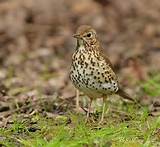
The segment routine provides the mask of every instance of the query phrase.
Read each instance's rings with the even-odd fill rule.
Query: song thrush
[[[103,107],[101,119],[101,123],[103,120],[105,107],[105,103],[104,101],[107,97],[108,96],[113,94],[117,94],[125,98],[133,101],[133,99],[129,97],[129,95],[122,90],[119,85],[118,79],[115,73],[114,73],[112,65],[110,61],[107,56],[103,53],[103,48],[102,48],[97,36],[96,32],[91,26],[85,25],[83,25],[78,28],[76,33],[74,36],[77,40],[77,46],[75,51],[72,56],[72,61],[70,73],[70,78],[76,88],[81,91],[85,94],[90,98],[90,103],[88,108],[87,119],[88,120],[89,115],[91,107],[92,100],[96,99],[97,98],[103,98]]]

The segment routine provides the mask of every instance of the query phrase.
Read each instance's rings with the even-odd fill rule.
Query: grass
[[[65,147],[66,145],[70,147],[87,146],[101,146],[99,147],[108,146],[118,146],[116,147],[123,146],[153,146],[158,144],[159,139],[156,133],[160,125],[160,117],[154,118],[146,116],[146,109],[143,109],[140,117],[138,116],[129,121],[123,121],[118,123],[116,122],[111,122],[112,120],[107,120],[110,122],[103,126],[99,126],[94,124],[90,124],[86,125],[83,120],[85,118],[82,116],[74,116],[72,124],[66,124],[66,122],[60,122],[57,120],[48,119],[41,116],[37,114],[37,124],[31,128],[39,128],[35,132],[29,131],[30,129],[25,121],[24,122],[20,121],[14,121],[10,129],[0,129],[0,133],[6,140],[0,143],[9,147],[17,144],[21,146],[32,147],[44,147],[42,146],[49,147]],[[73,113],[67,116],[72,117]]]
[[[128,116],[125,116],[120,113],[114,115],[111,113],[107,114],[106,119],[106,123],[102,125],[98,125],[97,121],[86,124],[84,122],[85,116],[80,114],[76,114],[68,111],[66,115],[58,116],[51,118],[44,117],[42,114],[37,113],[30,118],[20,117],[16,114],[12,123],[6,128],[0,128],[0,144],[7,147],[13,146],[36,147],[90,147],[94,146],[99,147],[145,147],[160,146],[160,117],[153,117],[149,115],[147,107],[140,107],[130,104],[122,105],[124,104],[119,104],[116,109],[123,111]],[[149,80],[142,85],[146,93],[152,96],[157,96],[160,94],[159,77],[157,76]],[[152,90],[155,89],[155,91]]]
[[[160,94],[160,75],[158,75],[154,76],[154,77],[150,79],[146,82],[143,84],[143,87],[146,93],[152,96],[159,96]]]

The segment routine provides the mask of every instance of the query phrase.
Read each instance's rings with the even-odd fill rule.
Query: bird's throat
[[[82,47],[86,46],[84,45],[84,41],[82,39],[78,38],[77,41],[77,49],[81,47]]]

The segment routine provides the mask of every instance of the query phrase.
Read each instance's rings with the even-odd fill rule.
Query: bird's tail
[[[133,102],[137,102],[132,98],[126,93],[126,92],[121,89],[119,89],[116,94],[117,94],[125,99],[127,99]]]

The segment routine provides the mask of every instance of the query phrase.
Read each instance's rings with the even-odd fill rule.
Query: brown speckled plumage
[[[75,35],[73,36],[77,38],[77,46],[75,51],[72,56],[72,62],[70,74],[70,78],[76,88],[83,92],[92,99],[99,98],[103,97],[104,98],[108,96],[109,95],[117,93],[121,93],[125,94],[125,98],[129,98],[129,96],[122,91],[119,87],[118,79],[116,75],[113,70],[111,63],[108,58],[104,55],[103,50],[98,40],[96,32],[91,26],[84,25],[79,27]]]

